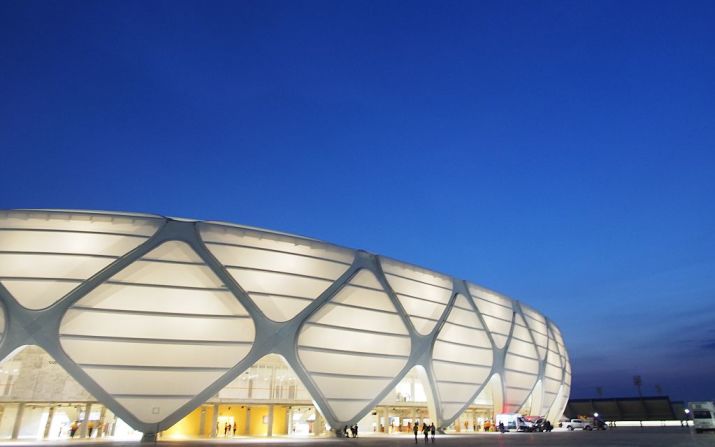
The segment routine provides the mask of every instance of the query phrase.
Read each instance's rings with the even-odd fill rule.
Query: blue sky
[[[66,208],[124,210],[234,222],[297,233],[398,258],[482,284],[537,307],[561,326],[570,349],[574,373],[573,397],[593,397],[600,385],[605,396],[634,396],[633,375],[642,375],[644,394],[656,395],[655,384],[674,399],[715,399],[715,45],[715,2],[588,2],[331,2],[100,2],[1,1],[0,5],[0,208]]]

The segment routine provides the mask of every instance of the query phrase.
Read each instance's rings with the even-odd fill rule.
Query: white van
[[[502,422],[506,431],[512,430],[521,431],[532,431],[533,424],[525,420],[521,414],[515,413],[503,413],[496,415],[496,423],[498,428],[499,423]]]
[[[693,426],[696,432],[697,433],[701,433],[706,430],[715,430],[715,404],[712,402],[690,402],[689,407],[693,422]]]

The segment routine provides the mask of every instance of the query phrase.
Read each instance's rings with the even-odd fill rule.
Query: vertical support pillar
[[[211,433],[210,437],[212,438],[216,438],[217,436],[218,414],[219,410],[219,406],[218,404],[214,404],[213,406],[212,423]]]
[[[324,429],[325,425],[323,417],[321,413],[316,408],[315,411],[315,418],[313,428],[313,434],[315,435],[319,435],[323,434]]]
[[[48,439],[54,416],[55,410],[55,406],[50,406],[47,421],[44,430],[42,439]]]
[[[275,405],[271,404],[268,406],[267,427],[267,436],[272,438],[273,430],[274,407],[274,406]]]
[[[96,427],[95,426],[95,430],[97,430],[97,438],[104,437],[106,432],[106,421],[105,423],[107,409],[103,404],[100,411],[100,415],[98,423]]]
[[[199,436],[204,436],[206,429],[206,407],[202,405],[200,408],[200,415],[199,428],[198,432]]]
[[[75,435],[72,438],[78,437],[77,438],[81,437],[80,433],[81,433],[80,429],[82,422],[81,416],[82,412],[82,406],[80,405],[75,405],[74,407],[74,411],[75,415],[74,419],[77,423],[77,427],[75,431]]]
[[[87,403],[86,405],[85,403],[84,414],[84,418],[81,422],[80,428],[80,432],[79,437],[82,438],[87,438],[88,436],[88,425],[90,416],[91,408],[91,403]]]
[[[292,435],[293,419],[293,410],[292,406],[288,408],[286,413],[287,415],[286,428],[286,432],[289,436]]]
[[[246,406],[246,417],[245,432],[246,436],[251,434],[251,408],[248,406]]]
[[[286,409],[285,413],[286,415],[285,424],[284,424],[287,436],[292,434],[289,428],[292,424],[292,414],[290,413],[288,409]]]
[[[13,427],[11,439],[15,440],[18,439],[22,423],[23,416],[25,407],[25,403],[19,403]]]

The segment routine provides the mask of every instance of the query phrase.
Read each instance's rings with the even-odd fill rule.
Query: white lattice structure
[[[561,333],[553,323],[532,308],[474,284],[383,257],[298,236],[221,223],[195,221],[148,215],[75,211],[17,210],[0,212],[0,360],[24,345],[40,345],[96,398],[137,429],[149,434],[167,429],[268,353],[281,354],[303,383],[332,428],[355,422],[379,403],[414,366],[421,366],[426,372],[431,412],[439,426],[447,426],[461,414],[490,382],[497,412],[523,410],[555,418],[561,415],[569,396],[570,368]]]

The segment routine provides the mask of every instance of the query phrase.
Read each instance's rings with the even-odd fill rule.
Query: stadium
[[[357,424],[361,432],[387,433],[406,432],[416,422],[429,421],[446,431],[478,431],[499,412],[544,416],[555,422],[562,414],[568,400],[571,376],[568,356],[558,327],[534,308],[476,284],[365,251],[346,248],[313,239],[233,224],[126,213],[54,210],[11,210],[0,212],[0,357],[2,364],[0,375],[0,439],[54,439],[66,437],[101,437],[138,433],[146,439],[165,438],[341,434],[343,426]]]

